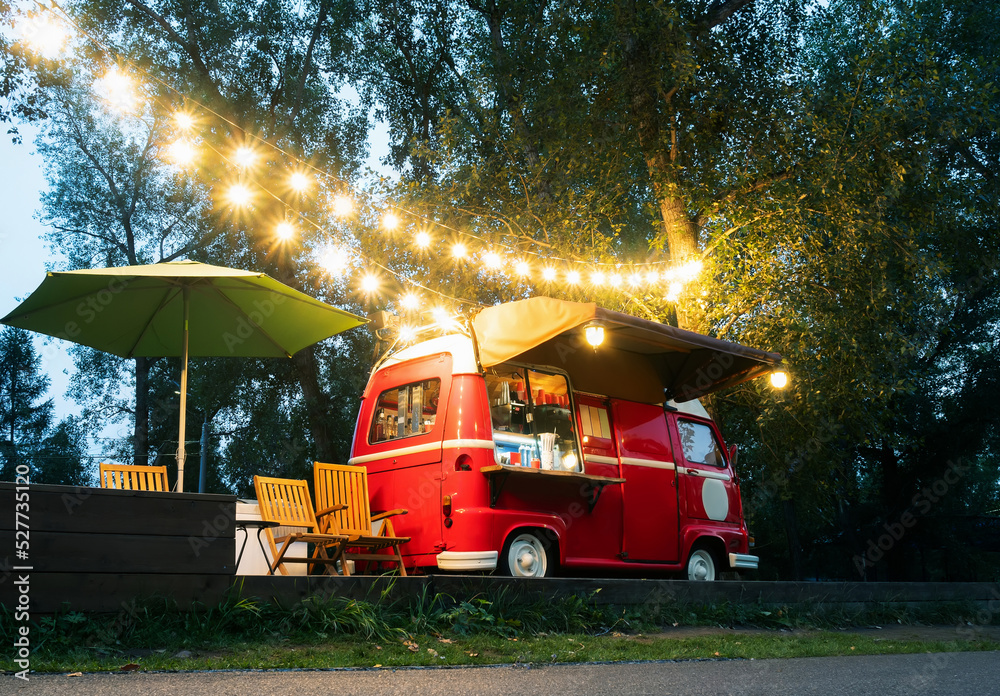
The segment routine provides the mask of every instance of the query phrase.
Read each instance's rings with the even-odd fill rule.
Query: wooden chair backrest
[[[314,462],[314,486],[317,510],[322,510],[339,504],[346,505],[346,509],[332,513],[338,525],[340,534],[372,536],[372,526],[367,481],[367,471],[366,467],[340,465]],[[338,530],[330,530],[336,534]]]
[[[259,476],[254,475],[254,483],[261,519],[267,521],[278,522],[282,526],[305,527],[318,532],[316,518],[308,488],[307,481]]]
[[[100,463],[100,484],[102,488],[129,490],[162,491],[169,491],[166,466],[128,465],[120,465]]]

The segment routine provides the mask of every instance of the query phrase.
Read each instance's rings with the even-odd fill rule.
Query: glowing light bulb
[[[595,348],[599,346],[604,342],[605,336],[605,330],[603,326],[597,325],[589,325],[585,327],[585,337],[588,344]]]
[[[500,268],[502,264],[502,260],[499,254],[493,251],[490,251],[483,255],[483,263],[486,268],[491,270],[495,270]]]
[[[593,285],[597,286],[601,286],[606,282],[606,277],[603,271],[596,271],[591,274],[591,281]]]
[[[388,230],[393,230],[399,227],[401,220],[394,212],[387,212],[382,218],[382,225]]]
[[[321,257],[320,262],[327,272],[336,277],[344,275],[349,267],[350,263],[350,255],[342,248],[333,247],[327,250]]]
[[[788,383],[788,374],[780,369],[770,374],[770,382],[773,387],[777,389],[782,389],[786,387]]]
[[[58,58],[62,52],[67,39],[67,34],[63,27],[53,17],[46,13],[41,15],[26,18],[21,21],[19,27],[22,38],[31,48],[35,52],[45,58],[50,60]]]
[[[185,131],[190,131],[194,126],[194,118],[189,112],[180,111],[174,114],[174,120],[178,128]]]
[[[614,273],[609,276],[608,280],[611,286],[617,289],[622,286],[624,281],[623,276],[617,273]]]
[[[403,343],[408,343],[414,341],[417,335],[416,329],[407,325],[402,325],[399,330],[399,337]]]
[[[252,167],[256,160],[256,153],[250,148],[246,146],[241,146],[234,151],[233,159],[237,166],[246,169]]]
[[[703,268],[703,263],[699,260],[693,260],[682,266],[679,270],[679,272],[684,280],[691,281],[695,280],[701,272]]]
[[[579,272],[575,270],[568,272],[566,276],[566,282],[572,285],[579,284],[581,276]]]
[[[631,286],[635,287],[641,285],[643,278],[641,274],[637,272],[634,272],[629,275],[628,281]]]
[[[339,195],[334,199],[333,206],[334,214],[340,217],[347,217],[354,211],[354,203],[352,197],[345,195]]]
[[[125,113],[134,111],[138,105],[138,98],[134,81],[127,75],[123,73],[116,67],[112,67],[105,75],[94,83],[95,92],[114,108]]]
[[[674,280],[678,273],[673,269],[668,269],[664,271],[662,276],[664,281],[669,282]]]
[[[668,294],[676,298],[680,295],[683,290],[683,284],[678,282],[670,283],[668,290]]]
[[[400,305],[404,308],[411,311],[419,308],[420,302],[420,297],[415,293],[409,292],[400,297]]]
[[[545,281],[550,282],[554,281],[557,277],[557,273],[555,269],[551,267],[545,267],[542,272],[542,276]]]
[[[289,178],[289,184],[294,191],[301,193],[306,191],[312,186],[312,180],[309,176],[302,172],[293,172]]]
[[[187,166],[193,163],[195,159],[196,151],[190,142],[182,139],[171,144],[169,148],[169,158],[177,164],[181,166]]]
[[[515,265],[515,271],[518,275],[522,277],[526,277],[530,275],[531,271],[530,265],[524,260],[518,260]]]
[[[281,221],[276,227],[275,232],[277,237],[283,241],[287,241],[293,238],[296,233],[296,227],[287,221]]]
[[[244,184],[235,184],[228,189],[227,196],[230,202],[234,205],[240,207],[248,205],[252,199],[252,195],[249,189]]]
[[[426,248],[430,246],[431,242],[431,238],[429,233],[422,231],[415,234],[414,242],[418,248]]]
[[[452,256],[457,259],[464,259],[467,255],[468,251],[466,246],[463,243],[459,242],[452,245]]]
[[[646,275],[646,282],[649,284],[653,284],[657,283],[660,279],[658,272],[654,270],[649,270]]]
[[[375,273],[367,273],[361,280],[360,286],[363,292],[370,294],[377,292],[380,285],[380,279]]]

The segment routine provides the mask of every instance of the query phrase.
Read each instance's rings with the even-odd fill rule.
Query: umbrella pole
[[[189,290],[186,285],[183,289],[183,324],[182,347],[182,368],[180,384],[180,406],[179,439],[176,456],[178,472],[176,486],[176,492],[183,492],[184,469],[186,456],[185,442],[186,434],[186,411],[188,356],[189,348]]]

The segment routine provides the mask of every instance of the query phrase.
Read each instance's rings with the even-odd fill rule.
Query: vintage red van
[[[734,454],[696,398],[769,372],[779,364],[781,356],[585,304],[539,297],[484,309],[463,324],[453,321],[404,346],[400,343],[376,364],[363,395],[350,463],[367,467],[372,510],[408,509],[395,523],[396,534],[412,538],[403,548],[408,567],[430,571],[490,571],[529,578],[577,572],[666,574],[680,572],[690,579],[712,580],[730,569],[756,569],[759,559],[749,553]]]

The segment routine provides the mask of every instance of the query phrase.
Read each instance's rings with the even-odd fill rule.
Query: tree
[[[53,400],[45,398],[50,381],[39,372],[41,361],[35,349],[30,332],[20,329],[5,327],[0,331],[0,426],[3,434],[0,440],[0,480],[13,481],[19,467],[27,467],[29,478],[34,483],[58,483],[79,485],[89,480],[84,462],[85,448],[79,425],[73,417],[54,423]]]

